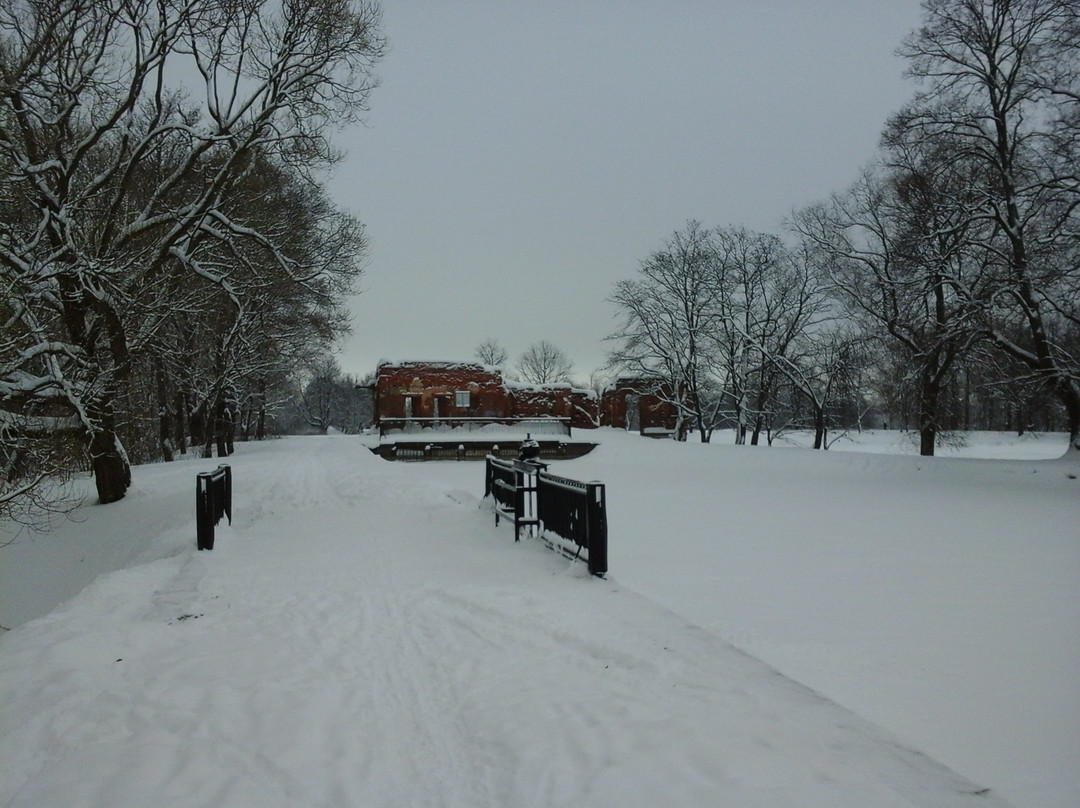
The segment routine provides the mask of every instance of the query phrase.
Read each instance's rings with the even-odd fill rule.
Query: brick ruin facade
[[[481,418],[492,419],[554,417],[568,419],[573,428],[582,429],[610,426],[649,433],[669,431],[676,427],[675,408],[656,392],[662,388],[658,381],[645,379],[621,379],[600,397],[592,390],[576,388],[569,384],[529,385],[506,380],[497,368],[473,362],[382,362],[377,370],[374,392],[376,420]]]
[[[604,392],[601,403],[601,424],[647,434],[664,435],[675,431],[677,423],[677,410],[672,401],[670,386],[658,379],[635,377],[624,377],[616,380],[614,384]]]

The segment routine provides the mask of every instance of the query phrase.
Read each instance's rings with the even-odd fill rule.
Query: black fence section
[[[502,515],[514,521],[515,541],[520,541],[520,532],[522,527],[539,526],[537,515],[537,475],[544,466],[538,463],[518,460],[502,460],[490,455],[486,458],[485,497],[492,496],[497,526]]]
[[[232,483],[230,466],[222,464],[214,472],[197,473],[196,498],[197,543],[198,550],[212,550],[214,545],[214,529],[224,514],[231,525]]]
[[[602,483],[577,481],[548,474],[546,464],[516,460],[502,460],[489,455],[486,462],[485,497],[493,497],[497,525],[501,516],[514,519],[515,541],[520,540],[520,528],[534,526],[552,547],[572,558],[580,558],[583,550],[590,574],[602,576],[608,571],[607,544],[606,489]]]
[[[537,474],[537,514],[544,533],[552,533],[574,543],[577,548],[575,558],[585,549],[589,571],[594,575],[603,576],[607,571],[607,542],[606,489],[604,484],[596,482],[582,482],[560,477],[542,471]]]
[[[572,436],[571,419],[566,417],[447,417],[393,417],[381,416],[378,423],[380,437],[402,434],[437,433],[476,434],[480,436],[490,436],[497,441],[501,435],[513,436],[524,431],[545,435]]]

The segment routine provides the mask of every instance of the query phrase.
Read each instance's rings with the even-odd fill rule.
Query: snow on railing
[[[515,541],[519,540],[522,527],[535,527],[538,534],[550,547],[572,559],[584,558],[591,574],[601,577],[608,571],[607,548],[606,486],[598,482],[582,482],[549,474],[546,465],[532,461],[503,460],[488,454],[486,461],[484,498],[492,497],[497,526],[502,515],[514,521]]]

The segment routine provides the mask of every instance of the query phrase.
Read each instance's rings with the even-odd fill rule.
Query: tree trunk
[[[111,424],[93,433],[90,445],[91,466],[100,503],[107,504],[122,499],[131,483],[131,470],[127,456]]]
[[[735,445],[743,445],[746,441],[746,430],[744,422],[744,417],[742,409],[737,399],[734,403],[735,413],[734,441]]]
[[[208,414],[209,402],[203,399],[195,408],[190,411],[188,421],[192,447],[201,446],[206,446],[208,432],[209,434]],[[197,400],[194,394],[192,396],[193,400]]]
[[[213,457],[214,446],[217,433],[217,420],[216,415],[217,399],[216,398],[209,398],[205,403],[205,407],[203,421],[203,457],[208,458]]]
[[[824,406],[819,406],[814,403],[814,413],[815,435],[813,448],[816,450],[823,450],[827,448],[827,426]]]
[[[166,389],[166,384],[163,372],[158,368],[155,374],[156,378],[159,424],[159,445],[163,460],[168,463],[174,460],[174,448],[172,442],[172,438],[174,430],[172,414],[169,404],[169,399]]]
[[[188,432],[187,425],[188,421],[187,414],[187,397],[185,393],[181,392],[177,392],[175,396],[176,417],[175,420],[175,443],[181,455],[186,455],[187,451],[187,442]]]
[[[928,425],[920,428],[920,456],[934,456],[937,430],[933,425]]]
[[[1076,459],[1080,459],[1080,381],[1073,379],[1062,379],[1057,386],[1057,392],[1065,407],[1069,439],[1069,446],[1066,455]]]
[[[218,458],[229,457],[233,452],[233,440],[230,427],[231,425],[227,416],[223,392],[217,392],[212,401],[212,405],[208,409],[207,421],[208,425],[204,455],[206,457],[212,456],[212,446],[216,445]]]
[[[159,410],[159,447],[161,452],[162,458],[165,462],[170,462],[174,460],[174,449],[171,438],[173,429],[171,415],[167,407],[163,403]]]
[[[941,387],[938,380],[939,374],[935,372],[927,372],[922,376],[919,393],[919,414],[920,456],[934,456],[936,440],[938,429],[938,403]]]
[[[756,410],[751,437],[751,445],[755,446],[759,445],[761,433],[765,426],[765,416],[766,406],[770,403],[769,389],[773,386],[762,381],[759,385],[756,403]]]
[[[235,410],[228,409],[222,404],[222,434],[227,455],[230,456],[235,453],[235,439],[237,415]]]
[[[700,397],[695,393],[694,398],[693,413],[693,417],[698,429],[701,443],[711,443],[712,428],[706,423],[706,419],[700,403]]]
[[[744,445],[746,442],[745,405],[745,401],[740,394],[733,398],[736,422],[735,429],[735,445]]]

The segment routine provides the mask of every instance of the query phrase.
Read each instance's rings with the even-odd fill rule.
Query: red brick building
[[[507,418],[512,416],[511,403],[501,374],[497,369],[477,363],[439,362],[387,362],[379,365],[376,376],[374,402],[376,420],[397,419],[411,420],[415,419],[436,420],[459,418]]]
[[[474,362],[407,362],[382,362],[377,370],[374,388],[375,418],[384,428],[402,426],[407,422],[423,425],[462,423],[469,419],[506,420],[529,418],[558,418],[577,429],[589,429],[604,425],[639,431],[643,434],[671,432],[676,426],[675,408],[660,394],[662,390],[659,380],[622,378],[600,398],[593,390],[576,388],[568,384],[530,385],[507,380],[497,368]]]
[[[570,384],[528,385],[511,382],[507,382],[512,411],[515,416],[532,418],[545,417],[554,417],[568,420],[572,427],[582,429],[591,429],[600,426],[599,405],[598,397],[594,391],[575,388]]]
[[[623,377],[616,380],[615,384],[604,392],[601,404],[601,424],[638,432],[643,435],[668,436],[675,430],[678,421],[676,408],[672,403],[671,387],[658,378],[637,377]]]

